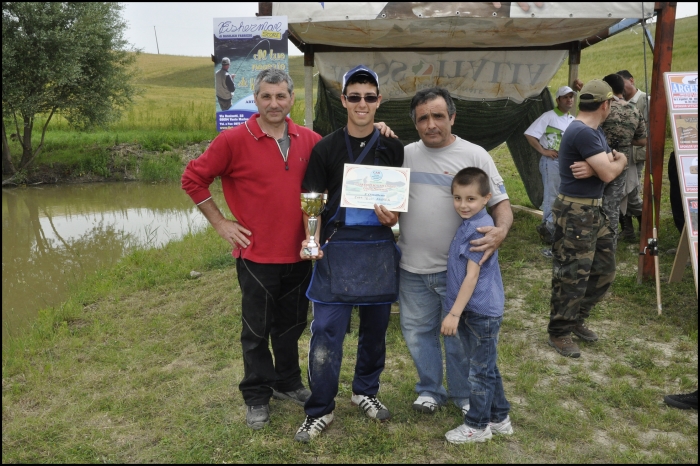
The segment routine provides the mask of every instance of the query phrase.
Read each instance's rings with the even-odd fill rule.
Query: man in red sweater
[[[220,236],[232,245],[238,279],[242,295],[242,326],[241,339],[245,374],[239,386],[247,407],[246,424],[257,431],[269,423],[269,397],[290,400],[302,406],[311,393],[302,383],[297,341],[307,325],[308,300],[305,295],[311,277],[312,263],[299,257],[299,245],[305,238],[300,201],[301,187],[312,149],[321,136],[306,128],[297,125],[287,116],[294,103],[293,81],[286,72],[269,68],[258,75],[254,85],[254,100],[259,111],[243,124],[224,131],[215,138],[205,152],[187,165],[182,178],[182,187],[193,200]],[[226,201],[235,220],[226,220],[210,195],[209,185],[220,176]],[[272,355],[269,349],[269,339],[272,345]]]

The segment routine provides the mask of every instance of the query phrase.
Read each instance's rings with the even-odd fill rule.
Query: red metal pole
[[[657,2],[655,7],[657,15],[650,94],[651,98],[649,114],[649,138],[647,144],[645,171],[643,185],[644,189],[643,204],[642,227],[640,237],[640,251],[644,251],[647,246],[648,238],[652,237],[653,227],[658,230],[660,202],[663,174],[666,121],[668,112],[663,73],[671,71],[671,67],[674,35],[676,2]],[[653,278],[655,273],[654,258],[650,253],[639,256],[638,281]],[[653,179],[653,196],[652,193],[652,177]]]

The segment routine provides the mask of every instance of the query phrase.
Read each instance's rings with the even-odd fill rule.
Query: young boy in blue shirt
[[[483,442],[492,438],[493,434],[512,434],[513,430],[508,413],[511,406],[505,397],[500,373],[497,367],[497,342],[504,309],[504,291],[498,261],[498,250],[483,265],[478,266],[484,252],[470,252],[470,240],[483,237],[475,228],[494,225],[493,220],[484,208],[491,197],[488,175],[479,168],[469,167],[458,172],[452,183],[454,208],[463,220],[450,246],[448,255],[446,307],[451,310],[442,322],[441,331],[442,335],[460,338],[470,363],[468,369],[471,386],[470,407],[464,418],[464,424],[446,433],[445,438],[451,443]]]

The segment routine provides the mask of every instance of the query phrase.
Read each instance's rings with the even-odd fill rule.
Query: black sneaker
[[[270,423],[269,414],[269,405],[259,405],[255,406],[247,406],[246,423],[248,427],[254,430],[259,430],[261,429]]]
[[[670,406],[680,409],[685,409],[683,410],[692,409],[698,410],[698,391],[696,390],[695,392],[687,394],[668,395],[664,396],[664,402]]]
[[[330,413],[319,418],[314,418],[307,415],[304,422],[295,435],[294,440],[303,443],[308,443],[313,438],[317,436],[331,424],[334,418],[333,412]]]
[[[280,392],[274,389],[273,390],[273,398],[280,400],[289,400],[301,406],[304,406],[305,402],[311,396],[311,391],[303,387],[296,390],[285,392]]]

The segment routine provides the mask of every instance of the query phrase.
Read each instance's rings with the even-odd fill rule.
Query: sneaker
[[[593,342],[598,340],[598,335],[587,327],[582,321],[576,325],[572,331],[574,335],[578,336],[581,339],[588,342]]]
[[[580,351],[578,346],[572,339],[570,335],[563,336],[559,337],[555,337],[550,335],[548,342],[550,346],[554,347],[557,352],[562,355],[568,357],[576,358],[580,357]]]
[[[258,405],[256,406],[247,406],[246,421],[247,426],[255,430],[259,430],[270,423],[269,414],[269,405]]]
[[[319,418],[314,418],[307,415],[304,422],[295,435],[294,440],[299,442],[308,443],[313,438],[317,436],[331,424],[334,418],[333,412],[330,413]]]
[[[283,392],[279,392],[274,389],[272,395],[275,399],[282,400],[289,400],[301,406],[304,406],[305,402],[311,396],[311,391],[303,387],[293,391]]]
[[[547,258],[551,258],[553,257],[553,253],[551,248],[545,248],[541,250],[541,254],[545,257]]]
[[[469,410],[470,406],[471,405],[467,402],[466,404],[461,407],[461,411],[463,415],[463,417],[466,416]]]
[[[445,436],[448,442],[458,444],[477,442],[484,442],[492,438],[492,432],[489,426],[484,429],[475,429],[470,427],[465,424],[461,424],[460,426],[447,432]]]
[[[494,423],[492,422],[488,424],[491,430],[494,435],[511,435],[514,433],[511,422],[511,421],[508,415],[504,420],[498,423]]]
[[[413,403],[412,408],[417,411],[428,414],[434,414],[437,410],[439,406],[435,399],[429,396],[419,396]]]
[[[540,223],[542,224],[537,225],[536,230],[542,241],[543,242],[547,244],[552,244],[553,240],[551,232],[549,231],[544,223]]]
[[[680,409],[698,409],[698,391],[696,390],[695,392],[687,394],[669,395],[664,396],[664,402],[670,406]]]
[[[389,410],[373,395],[357,395],[353,393],[351,400],[352,405],[360,407],[369,418],[385,421],[391,417]]]

